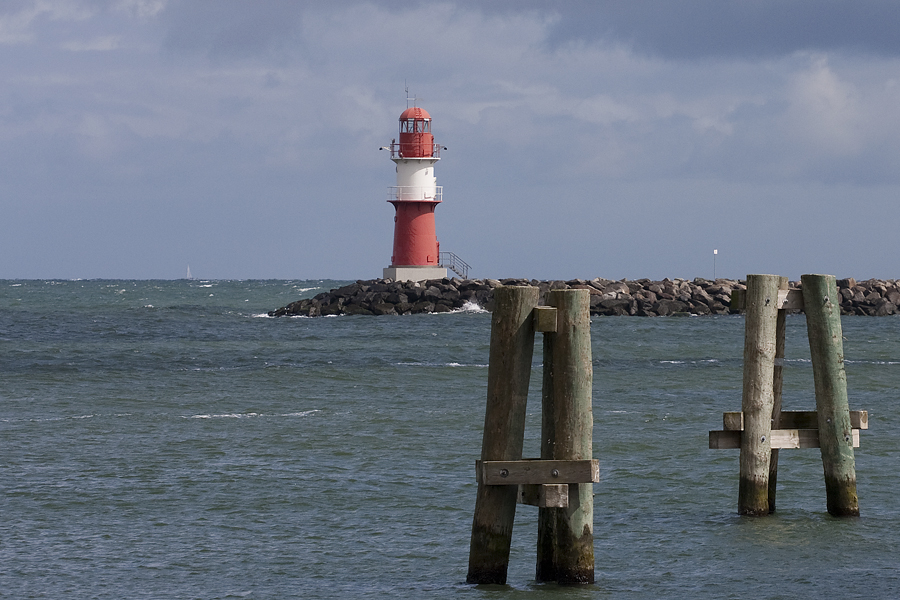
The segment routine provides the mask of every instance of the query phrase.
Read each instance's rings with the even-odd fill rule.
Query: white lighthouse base
[[[395,281],[421,281],[433,279],[441,279],[447,277],[447,269],[442,267],[422,266],[394,266],[383,269],[383,278]]]

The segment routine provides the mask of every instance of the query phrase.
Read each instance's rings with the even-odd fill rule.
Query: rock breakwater
[[[744,281],[725,279],[709,280],[698,278],[692,280],[676,279],[657,281],[646,279],[616,281],[599,278],[589,280],[547,281],[520,279],[486,279],[466,280],[445,278],[420,282],[395,282],[388,279],[362,280],[268,312],[269,316],[393,315],[450,312],[468,307],[493,310],[493,289],[502,285],[533,286],[540,289],[540,304],[545,303],[547,293],[554,289],[586,289],[590,294],[590,311],[592,315],[631,316],[723,315],[737,312],[729,307],[733,291],[747,289]],[[838,281],[842,315],[884,316],[900,313],[900,281],[871,279],[859,282],[847,277]],[[791,282],[791,288],[800,288],[800,282]]]

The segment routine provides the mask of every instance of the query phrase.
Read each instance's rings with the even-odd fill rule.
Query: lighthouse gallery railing
[[[421,144],[414,142],[402,143],[394,141],[390,144],[391,158],[394,159],[398,158],[415,159],[419,158],[424,159],[440,159],[440,152],[443,148],[441,145],[436,143],[432,144],[432,152],[431,156],[418,156],[424,153],[422,149],[427,148],[428,144]]]

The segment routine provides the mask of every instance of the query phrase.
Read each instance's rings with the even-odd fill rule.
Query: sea
[[[594,485],[595,585],[563,586],[534,582],[537,508],[518,507],[507,585],[475,586],[465,582],[485,405],[491,316],[474,304],[450,314],[270,318],[267,311],[349,282],[326,280],[188,280],[0,280],[0,599],[448,598],[452,599],[897,598],[900,587],[900,316],[842,319],[850,408],[870,411],[856,456],[860,518],[835,518],[827,515],[821,458],[816,448],[780,452],[777,512],[764,518],[738,516],[738,450],[708,450],[708,431],[722,428],[722,412],[740,410],[744,322],[742,316],[672,317],[596,317],[592,319],[594,457],[600,459],[600,482]],[[805,318],[793,314],[788,317],[784,409],[811,410],[815,404]],[[536,341],[526,434],[526,458],[539,456],[541,343]]]

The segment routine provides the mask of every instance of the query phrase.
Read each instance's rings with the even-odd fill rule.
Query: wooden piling
[[[498,287],[494,291],[495,306],[492,317],[486,409],[481,460],[522,460],[526,406],[534,346],[534,332],[532,312],[538,302],[539,290],[535,287],[510,287]],[[517,486],[484,485],[479,477],[471,540],[467,582],[478,584],[502,584],[506,583],[512,532],[516,508]]]
[[[771,455],[771,423],[774,399],[773,392],[778,308],[777,303],[780,277],[775,275],[747,275],[742,405],[744,425],[741,441],[739,495],[738,512],[743,515],[761,516],[769,513],[769,467]]]
[[[814,378],[820,446],[824,469],[828,512],[835,516],[858,516],[859,512],[852,436],[844,361],[838,292],[834,275],[802,275],[801,280]]]
[[[557,308],[557,331],[544,335],[541,458],[551,460],[582,460],[591,458],[593,421],[592,406],[592,366],[590,334],[589,293],[585,290],[554,290],[549,293],[548,304]],[[593,492],[591,483],[569,484],[569,500],[566,508],[539,508],[538,540],[536,574],[537,581],[554,581],[564,584],[594,583],[593,518]]]
[[[773,408],[771,422],[771,429],[776,430],[781,429],[782,392],[783,388],[783,371],[785,355],[785,331],[787,310],[779,303],[776,324],[776,340],[773,382]],[[768,508],[770,514],[776,511],[776,495],[779,449],[772,449],[770,456],[768,488]],[[778,290],[789,290],[789,282],[787,277],[779,277]]]

